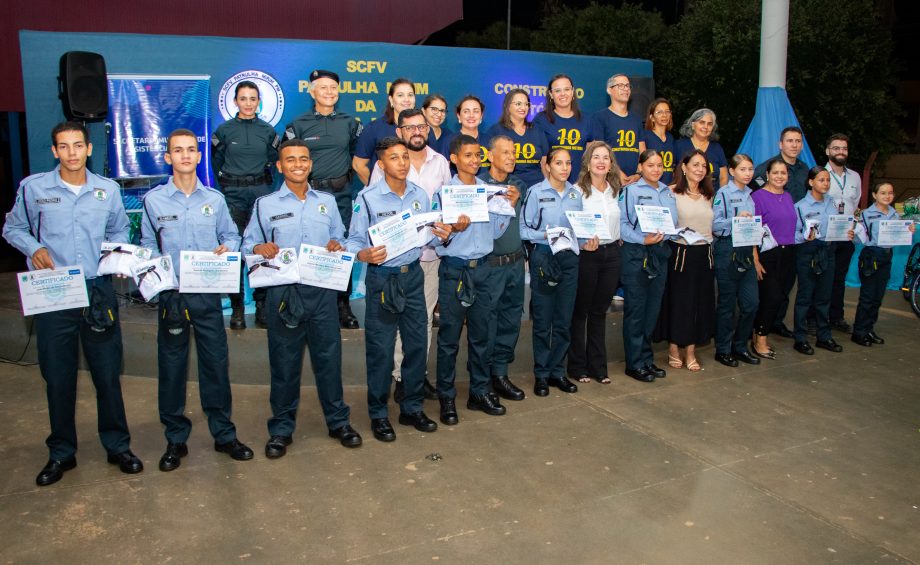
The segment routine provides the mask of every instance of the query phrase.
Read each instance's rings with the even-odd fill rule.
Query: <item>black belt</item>
[[[226,174],[220,172],[218,175],[218,181],[221,186],[245,187],[263,185],[271,185],[273,181],[270,173],[266,172],[260,175],[235,176]]]
[[[405,265],[388,267],[372,264],[368,265],[368,270],[373,270],[381,274],[388,275],[404,273],[408,273],[410,269],[418,265],[418,261],[413,261],[413,262]]]
[[[322,190],[329,190],[340,191],[349,183],[351,176],[350,172],[338,177],[322,179],[314,179],[310,181],[311,187]]]
[[[598,245],[598,249],[600,249],[610,247],[621,247],[623,243],[622,240],[617,240],[612,242],[604,244],[600,244]]]
[[[458,268],[456,267],[465,268],[476,268],[477,266],[481,266],[485,263],[482,258],[467,260],[445,255],[441,260],[446,262],[448,266]]]
[[[488,262],[490,266],[501,266],[514,263],[525,256],[522,250],[519,250],[514,252],[502,255],[491,255],[487,256]]]

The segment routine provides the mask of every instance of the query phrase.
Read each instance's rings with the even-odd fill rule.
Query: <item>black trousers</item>
[[[252,216],[255,200],[271,192],[273,188],[269,185],[258,185],[249,187],[226,186],[222,188],[231,218],[234,222],[241,236],[242,236]],[[266,288],[253,289],[253,299],[259,302],[264,302]],[[231,299],[237,299],[242,300],[243,281],[241,276],[240,285],[240,293],[231,295]]]
[[[579,257],[578,282],[571,327],[571,342],[569,350],[567,367],[569,376],[575,378],[586,376],[600,377],[607,376],[607,361],[605,332],[607,312],[619,281],[620,273],[620,241],[600,246],[596,251],[582,251]]]
[[[891,270],[892,250],[870,246],[862,248],[859,258],[859,273],[861,285],[853,331],[854,336],[864,336],[868,332],[873,331],[885,293]]]
[[[796,269],[795,264],[795,248],[791,245],[782,245],[760,254],[759,260],[766,272],[759,284],[759,308],[755,318],[754,327],[757,334],[763,336],[768,335],[774,326],[783,320],[785,309],[788,305],[790,289],[794,286]]]
[[[796,253],[797,289],[794,311],[794,337],[797,342],[807,341],[807,315],[810,310],[814,310],[818,340],[825,341],[832,339],[829,319],[829,306],[834,273],[834,246],[821,240],[813,240],[797,245]],[[818,273],[815,267],[816,257],[826,253],[827,260],[822,271]]]
[[[843,305],[846,282],[846,277],[848,272],[852,257],[855,251],[855,244],[849,240],[845,242],[835,242],[834,254],[835,256],[835,263],[833,283],[831,295],[829,315],[832,322],[844,319],[844,312]]]

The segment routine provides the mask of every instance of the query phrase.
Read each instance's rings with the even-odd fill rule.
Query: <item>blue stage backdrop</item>
[[[591,113],[609,104],[605,89],[607,77],[617,72],[629,75],[635,84],[633,110],[642,114],[653,93],[651,61],[525,52],[367,43],[326,42],[294,40],[21,31],[20,37],[31,172],[53,168],[49,134],[53,125],[64,118],[57,94],[57,79],[60,55],[76,50],[100,53],[105,58],[109,74],[141,74],[210,75],[210,131],[236,111],[232,104],[233,85],[243,79],[255,79],[263,95],[262,117],[281,131],[287,123],[313,106],[307,90],[309,73],[316,68],[331,69],[341,76],[339,110],[369,121],[383,114],[389,82],[403,76],[415,81],[418,106],[426,95],[438,92],[446,97],[451,109],[459,98],[471,92],[481,97],[487,107],[483,129],[498,121],[503,97],[510,88],[521,87],[531,93],[533,114],[543,109],[548,78],[562,72],[573,77],[582,109]],[[101,173],[104,161],[102,151],[106,146],[105,131],[101,124],[91,124],[91,135],[96,149],[93,170]],[[452,112],[445,125],[456,131],[456,120]]]

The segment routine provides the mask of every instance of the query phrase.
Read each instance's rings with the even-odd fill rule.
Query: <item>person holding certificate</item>
[[[834,274],[834,243],[826,241],[829,216],[837,212],[836,202],[829,198],[824,198],[830,187],[830,175],[826,168],[815,166],[809,172],[807,181],[811,190],[795,205],[797,220],[795,231],[797,288],[794,310],[794,349],[804,355],[814,355],[814,350],[807,340],[807,316],[809,309],[814,308],[817,328],[816,346],[839,354],[843,348],[833,339],[829,319],[829,310]],[[847,233],[850,240],[855,236],[852,229]]]
[[[362,438],[349,423],[350,408],[344,401],[341,374],[341,337],[335,290],[299,284],[268,287],[266,297],[266,315],[270,370],[270,401],[272,416],[268,421],[269,439],[265,447],[266,457],[275,459],[285,455],[287,446],[291,444],[299,405],[304,346],[308,346],[319,399],[329,434],[346,447],[353,448],[362,445]],[[300,249],[301,244],[325,247],[328,252],[341,251],[344,228],[332,194],[315,190],[308,183],[312,162],[307,143],[300,139],[290,139],[281,144],[276,167],[285,179],[278,190],[257,200],[243,239],[243,252],[272,259],[284,248]]]
[[[607,312],[620,278],[620,213],[616,198],[620,189],[620,172],[609,145],[601,141],[594,141],[587,144],[575,187],[582,192],[582,210],[602,215],[609,228],[611,239],[600,239],[596,251],[584,251],[579,257],[576,294],[571,325],[571,342],[568,353],[568,376],[585,384],[593,380],[605,385],[611,382],[607,372],[606,333]]]
[[[695,347],[707,344],[715,332],[715,297],[713,265],[711,245],[713,216],[712,202],[714,195],[708,160],[704,152],[695,149],[682,155],[676,167],[674,192],[677,211],[677,228],[681,231],[674,240],[668,242],[673,260],[669,261],[664,298],[654,336],[655,341],[667,340],[669,344],[668,365],[677,370],[684,366],[691,372],[701,371],[701,367],[695,353]]]
[[[524,204],[520,224],[521,238],[535,243],[530,259],[532,302],[534,373],[534,395],[548,397],[550,384],[567,393],[577,392],[577,385],[566,378],[565,359],[571,343],[571,327],[578,283],[579,250],[567,248],[559,250],[550,239],[549,230],[563,227],[571,238],[575,236],[565,211],[583,211],[583,193],[568,182],[571,168],[571,158],[567,149],[553,148],[547,155],[548,177],[542,182],[531,187]],[[598,249],[599,241],[596,236],[588,240],[578,240],[583,250],[593,252]]]
[[[490,324],[495,301],[491,288],[492,267],[486,256],[492,252],[494,240],[504,233],[510,222],[510,217],[488,212],[488,221],[470,223],[465,225],[469,218],[461,214],[455,233],[435,249],[442,260],[439,269],[439,292],[440,324],[438,333],[437,386],[440,403],[440,421],[448,426],[459,422],[455,402],[456,359],[462,330],[465,321],[468,341],[468,367],[470,374],[470,387],[467,409],[483,411],[490,415],[503,415],[505,411],[496,394],[490,390],[490,363],[491,359]],[[480,167],[481,157],[479,141],[465,134],[460,134],[451,141],[451,160],[458,171],[447,186],[484,185],[483,181],[475,176]],[[445,187],[435,197],[435,210],[444,210],[443,194]],[[516,204],[517,194],[509,194],[495,198],[506,198],[512,207]]]
[[[5,240],[26,256],[29,270],[55,269],[66,266],[81,266],[90,298],[90,308],[73,308],[36,314],[34,318],[40,372],[45,381],[51,432],[46,441],[50,458],[35,479],[39,487],[59,482],[65,472],[76,467],[77,434],[75,420],[79,347],[81,343],[95,389],[99,436],[109,463],[116,464],[123,473],[140,473],[144,464],[132,453],[120,382],[123,349],[117,303],[110,276],[97,276],[97,260],[103,241],[128,242],[129,224],[118,185],[87,170],[86,163],[93,150],[86,127],[76,122],[64,122],[55,126],[51,131],[52,152],[60,164],[53,171],[29,176],[20,183],[13,208],[6,218],[2,233]]]
[[[181,293],[175,290],[160,292],[157,341],[158,349],[158,404],[160,420],[165,427],[167,447],[159,462],[159,470],[166,472],[177,469],[188,452],[187,441],[193,425],[185,412],[190,332],[194,330],[198,361],[198,378],[202,409],[206,415],[216,451],[229,454],[233,459],[241,461],[253,459],[253,451],[237,439],[236,428],[231,420],[232,400],[229,376],[228,347],[220,293]],[[172,175],[165,184],[152,189],[144,197],[141,224],[141,245],[170,256],[178,279],[182,277],[180,255],[185,251],[212,251],[215,255],[238,251],[240,244],[240,236],[222,193],[203,185],[195,173],[201,157],[196,135],[188,129],[177,129],[169,134],[164,161],[172,167]]]
[[[739,361],[757,366],[761,360],[749,351],[747,343],[752,334],[754,317],[757,311],[758,301],[757,274],[753,265],[759,249],[754,245],[735,245],[734,236],[742,235],[733,233],[733,218],[744,218],[754,221],[755,204],[751,196],[752,192],[748,185],[753,177],[754,167],[752,159],[744,154],[738,154],[730,159],[729,172],[731,176],[729,183],[720,189],[713,201],[713,255],[718,292],[715,334],[716,349],[715,360],[728,367],[737,367]]]
[[[362,190],[356,198],[346,248],[367,264],[365,325],[368,409],[374,438],[386,443],[396,439],[395,432],[388,418],[388,399],[398,332],[401,337],[401,390],[399,423],[424,432],[434,432],[438,425],[423,412],[424,388],[427,361],[428,313],[425,292],[425,275],[419,261],[423,251],[414,222],[400,221],[405,229],[394,226],[386,243],[374,241],[374,236],[381,225],[388,225],[392,220],[427,213],[431,208],[428,192],[413,182],[407,180],[413,162],[407,142],[398,137],[386,137],[377,144],[377,162],[384,177]],[[431,232],[441,239],[448,237],[451,228],[436,221]],[[414,111],[405,111],[399,115],[402,124],[406,123],[405,112],[411,112],[413,127],[424,124],[424,117]],[[397,254],[397,246],[406,250]]]
[[[851,341],[863,346],[870,346],[874,344],[884,344],[884,340],[875,331],[875,325],[890,275],[892,256],[892,246],[879,243],[880,221],[898,220],[899,216],[892,205],[894,198],[894,188],[890,183],[879,183],[874,186],[872,192],[875,202],[861,213],[860,220],[862,237],[864,245],[859,257],[859,274],[861,285]],[[916,229],[913,223],[910,227],[911,234]]]
[[[623,332],[626,367],[625,374],[642,382],[652,382],[657,378],[664,378],[667,372],[655,365],[651,344],[651,337],[657,321],[667,278],[667,262],[672,250],[664,243],[665,239],[673,237],[658,230],[652,231],[641,226],[636,205],[657,206],[669,212],[672,218],[677,218],[677,208],[673,193],[659,180],[663,172],[662,158],[656,150],[646,149],[639,157],[640,180],[624,188],[618,199],[620,211],[620,231],[624,244],[621,250],[622,263],[621,280],[625,293]]]

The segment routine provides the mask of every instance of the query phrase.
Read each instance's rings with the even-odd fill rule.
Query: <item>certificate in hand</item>
[[[144,299],[148,301],[163,291],[176,289],[177,285],[174,266],[170,254],[137,263],[132,268],[131,273]]]
[[[577,256],[580,252],[578,242],[572,230],[566,227],[558,226],[560,227],[548,227],[546,231],[546,235],[552,252],[554,255],[561,251],[569,250],[573,251]]]
[[[685,241],[687,245],[694,245],[702,241],[709,243],[711,243],[711,239],[689,227],[679,229],[677,235]]]
[[[241,256],[239,252],[228,252],[218,255],[208,251],[180,251],[180,283],[179,287],[181,293],[208,293],[231,294],[239,292]]]
[[[635,207],[641,231],[648,234],[661,233],[667,235],[676,234],[677,230],[670,209],[666,207],[642,205],[637,205]]]
[[[827,233],[825,237],[825,241],[849,241],[848,231],[854,230],[855,224],[855,220],[853,215],[844,215],[828,215],[828,222]]]
[[[507,199],[503,197],[505,195],[506,187],[501,185],[487,185],[487,189],[488,211],[500,215],[515,217],[516,215],[515,210]]]
[[[590,239],[596,236],[601,240],[611,240],[613,239],[609,229],[609,225],[604,214],[591,212],[577,211],[566,211],[565,213],[573,229],[574,233],[577,238]]]
[[[416,229],[418,233],[418,245],[423,246],[428,244],[434,236],[431,230],[434,226],[435,222],[441,222],[441,212],[429,212],[427,213],[415,214],[411,217],[415,223]]]
[[[347,252],[329,252],[323,247],[301,244],[298,263],[301,284],[340,291],[346,290],[351,274],[355,259],[355,255]]]
[[[391,259],[420,246],[418,233],[412,212],[405,211],[397,215],[392,216],[370,227],[368,231],[373,246],[386,246],[387,260]]]
[[[23,310],[25,316],[74,308],[87,307],[89,303],[85,280],[81,266],[65,266],[57,269],[47,269],[18,273],[17,275]]]
[[[124,243],[102,242],[101,245],[100,257],[98,262],[97,275],[117,274],[127,276],[131,276],[131,267],[136,264],[150,259],[152,255],[152,251],[146,248],[130,244]]]
[[[878,245],[883,246],[889,246],[912,245],[913,234],[909,229],[913,221],[911,220],[882,220],[879,222]]]
[[[732,218],[732,243],[733,247],[737,247],[758,246],[762,244],[764,233],[764,229],[761,216],[754,216],[752,217],[736,217]]]
[[[293,248],[281,248],[275,256],[270,260],[261,255],[246,255],[245,258],[250,288],[258,288],[300,283],[300,276],[297,261],[297,251]]]
[[[444,185],[441,190],[441,200],[444,223],[456,223],[461,215],[469,216],[471,222],[489,222],[488,195],[488,185]]]

